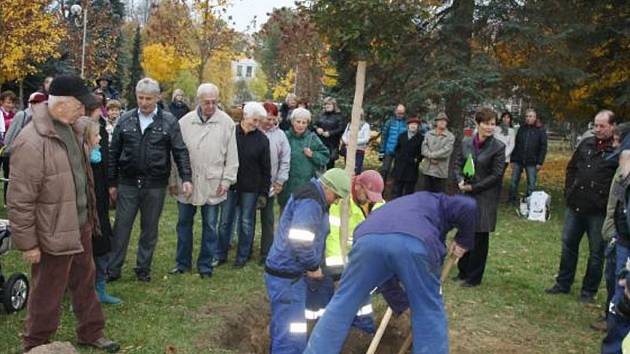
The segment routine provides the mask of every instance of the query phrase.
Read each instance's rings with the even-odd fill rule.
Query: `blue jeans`
[[[365,150],[356,150],[355,161],[355,173],[356,175],[360,174],[363,170],[363,166],[365,154]],[[344,161],[345,163],[347,159],[345,157]]]
[[[260,251],[260,255],[261,259],[266,259],[274,239],[274,209],[276,197],[272,196],[267,199],[266,207],[260,210],[261,224],[261,232]]]
[[[616,248],[615,263],[615,288],[613,296],[609,306],[609,312],[607,320],[608,329],[607,334],[602,343],[602,354],[606,354],[621,353],[621,345],[623,340],[630,332],[630,320],[616,313],[614,306],[615,306],[624,298],[624,288],[616,282],[622,270],[626,267],[626,263],[630,255],[630,249],[617,243]]]
[[[256,203],[258,195],[257,193],[246,193],[229,190],[227,199],[222,205],[222,207],[219,230],[219,239],[217,251],[215,257],[220,260],[227,260],[228,253],[237,207],[240,213],[238,216],[240,221],[237,226],[238,238],[238,245],[236,257],[236,262],[244,262],[248,260],[253,243],[256,217],[255,212]]]
[[[510,189],[509,197],[510,201],[515,202],[518,200],[518,190],[520,179],[523,169],[525,169],[527,178],[527,196],[531,195],[536,187],[537,177],[537,170],[535,165],[524,166],[516,162],[512,162],[512,173]]]
[[[307,323],[305,317],[305,302],[306,284],[302,278],[294,279],[281,278],[265,273],[264,278],[268,296],[270,300],[271,308],[271,318],[270,329],[271,343],[270,354],[301,354],[305,348],[307,335]]]
[[[569,291],[574,280],[579,253],[579,245],[583,235],[587,234],[589,245],[589,254],[586,273],[585,273],[582,284],[581,294],[585,296],[593,296],[597,293],[602,277],[604,261],[604,254],[606,246],[606,242],[602,239],[601,231],[604,219],[604,215],[597,215],[581,214],[574,211],[570,208],[566,208],[562,239],[562,250],[559,273],[556,279],[557,284],[565,291]]]
[[[332,354],[340,352],[357,311],[369,296],[372,290],[394,276],[398,277],[406,289],[411,308],[411,316],[413,340],[413,353],[448,354],[448,340],[447,321],[442,299],[440,295],[439,266],[432,264],[423,241],[410,236],[399,234],[369,234],[358,239],[350,252],[348,265],[343,274],[339,288],[312,332],[304,354]]]
[[[178,209],[179,213],[178,222],[176,227],[177,235],[177,242],[176,261],[178,269],[186,271],[191,269],[192,265],[193,233],[193,225],[197,207],[191,204],[178,203]],[[217,233],[218,205],[201,205],[202,225],[202,232],[201,245],[197,261],[197,269],[200,274],[212,273],[212,266],[211,264],[214,251],[216,249],[217,237]]]

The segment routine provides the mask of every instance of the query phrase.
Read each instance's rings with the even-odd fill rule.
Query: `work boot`
[[[119,351],[121,346],[117,343],[103,337],[102,337],[97,340],[93,342],[89,343],[80,342],[79,345],[89,346],[102,350],[108,353],[115,353]]]
[[[106,285],[105,280],[100,280],[96,282],[96,290],[99,302],[103,304],[109,304],[116,305],[121,303],[122,302],[119,298],[112,296],[108,294],[107,293],[105,289]]]

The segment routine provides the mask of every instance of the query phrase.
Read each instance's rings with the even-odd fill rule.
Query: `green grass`
[[[489,258],[482,287],[464,290],[449,280],[444,286],[445,300],[448,309],[451,347],[451,353],[594,353],[599,351],[602,334],[589,329],[588,325],[600,315],[605,293],[603,286],[597,297],[597,306],[583,306],[576,301],[586,263],[587,245],[583,241],[576,283],[570,295],[545,296],[543,289],[551,285],[559,264],[560,240],[563,217],[563,205],[558,191],[553,191],[552,219],[546,223],[528,222],[517,217],[513,209],[501,207],[496,233],[491,235]],[[169,197],[160,224],[160,240],[154,257],[152,282],[148,284],[137,283],[132,276],[138,233],[135,229],[122,280],[109,285],[108,290],[124,300],[124,305],[104,307],[107,319],[106,334],[121,343],[125,353],[236,353],[221,347],[221,336],[226,327],[225,312],[245,311],[246,304],[265,296],[261,267],[257,265],[257,259],[241,270],[232,270],[229,265],[218,268],[210,281],[202,280],[195,274],[168,277],[167,272],[173,266],[176,242],[175,229],[177,213],[174,201]],[[0,353],[20,353],[20,339],[25,311],[12,315],[0,314]],[[75,322],[66,299],[61,325],[53,340],[74,342]],[[12,252],[0,258],[5,272],[28,271],[17,252]],[[376,301],[377,314],[383,314],[383,303],[380,299]],[[92,353],[89,349],[81,348],[81,353]],[[194,235],[199,235],[199,220]],[[258,311],[270,311],[265,307]]]

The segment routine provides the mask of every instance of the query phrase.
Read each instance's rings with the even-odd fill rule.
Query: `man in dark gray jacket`
[[[574,280],[579,254],[579,245],[584,233],[588,235],[589,249],[589,257],[579,299],[584,303],[592,303],[600,285],[603,270],[604,252],[606,245],[601,232],[606,213],[606,209],[609,190],[618,163],[605,158],[613,152],[612,141],[615,124],[615,116],[613,112],[605,110],[596,115],[594,121],[593,136],[584,139],[580,144],[572,156],[567,167],[565,186],[565,196],[567,205],[562,237],[562,249],[559,269],[555,285],[545,290],[549,294],[569,293],[572,284]]]
[[[111,200],[117,203],[113,245],[109,260],[108,279],[112,281],[120,278],[133,225],[138,209],[141,213],[141,230],[137,254],[136,276],[139,281],[150,282],[150,270],[153,253],[158,240],[158,226],[171,169],[171,154],[177,166],[179,175],[182,180],[182,192],[188,196],[192,193],[191,168],[188,151],[183,141],[178,121],[173,115],[159,108],[157,104],[160,94],[159,82],[149,78],[144,78],[137,83],[136,90],[138,108],[127,112],[120,118],[113,132],[111,142],[108,177],[110,186],[109,191]]]
[[[518,200],[518,188],[523,170],[525,170],[527,178],[527,197],[536,189],[537,173],[541,169],[545,159],[547,151],[547,141],[546,130],[539,123],[536,112],[533,108],[526,111],[526,119],[525,123],[518,131],[515,140],[515,146],[510,158],[512,166],[512,172],[509,199],[513,204],[517,204]]]

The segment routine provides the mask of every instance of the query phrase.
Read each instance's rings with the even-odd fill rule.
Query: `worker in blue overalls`
[[[305,316],[307,320],[315,321],[322,316],[327,305],[333,297],[335,289],[335,284],[340,278],[345,266],[346,260],[343,255],[341,247],[341,202],[330,207],[329,211],[330,233],[326,239],[325,254],[322,264],[322,269],[325,277],[321,280],[306,278],[307,287]],[[367,170],[352,178],[352,188],[348,221],[348,227],[351,233],[355,230],[357,226],[365,220],[369,213],[385,204],[382,195],[384,188],[384,182],[381,175],[376,170]],[[373,334],[376,330],[373,318],[372,304],[369,298],[366,303],[361,306],[353,322],[353,326],[368,333]],[[352,233],[348,239],[347,249],[352,248]]]
[[[390,201],[372,213],[354,232],[354,245],[349,255],[349,262],[342,276],[339,288],[312,332],[304,354],[334,354],[340,352],[356,312],[375,287],[379,287],[385,298],[395,312],[400,313],[410,304],[413,340],[413,353],[448,354],[448,334],[446,316],[440,291],[440,269],[445,253],[445,235],[453,228],[459,229],[451,250],[459,258],[474,244],[474,231],[478,211],[475,200],[466,196],[450,196],[425,192],[419,192]],[[392,299],[405,300],[405,306],[394,306]],[[399,281],[404,285],[404,291],[400,286]]]
[[[327,171],[318,179],[314,179],[292,193],[283,211],[274,239],[265,264],[265,272],[264,276],[272,314],[270,328],[272,354],[302,354],[306,344],[307,326],[305,315],[306,284],[303,276],[319,279],[324,278],[320,267],[326,239],[330,229],[328,212],[329,206],[341,198],[345,198],[350,194],[351,182],[350,176],[343,169],[335,168]]]

